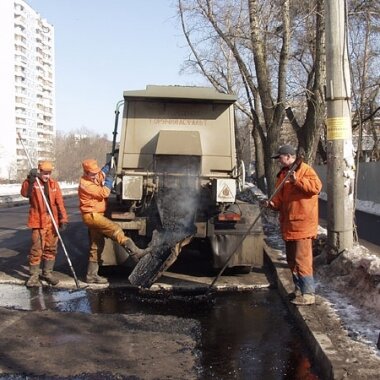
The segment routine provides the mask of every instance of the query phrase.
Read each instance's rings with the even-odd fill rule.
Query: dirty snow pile
[[[327,233],[326,229],[319,227],[318,236],[314,242],[313,249],[315,256],[314,265],[316,285],[316,293],[326,299],[337,315],[350,336],[354,339],[367,344],[376,354],[380,355],[377,345],[379,337],[380,293],[380,258],[364,247],[356,244],[352,250],[343,252],[329,264],[327,264],[325,245],[326,246]],[[267,244],[274,248],[282,251],[285,258],[285,247],[280,234],[277,213],[271,210],[264,210],[263,215],[263,224]],[[247,188],[253,196],[254,201],[268,198],[259,189],[251,184],[247,184]]]
[[[380,339],[379,333],[380,297],[380,258],[370,253],[366,248],[356,244],[351,251],[344,252],[328,265],[322,255],[317,257],[315,261],[315,275],[317,282],[317,293],[327,299],[340,318],[343,325],[353,339],[367,344],[373,349],[376,354],[380,356],[380,350],[377,349],[378,340]]]

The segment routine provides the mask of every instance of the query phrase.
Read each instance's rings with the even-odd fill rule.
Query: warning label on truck
[[[332,118],[327,118],[327,140],[349,139],[350,138],[352,133],[351,128],[351,121],[349,118],[345,117],[336,117]]]

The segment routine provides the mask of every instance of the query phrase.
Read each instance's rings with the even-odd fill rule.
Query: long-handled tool
[[[111,167],[109,168],[113,168],[115,165],[115,161],[116,143],[117,133],[119,116],[120,112],[120,108],[124,105],[124,100],[121,100],[117,102],[115,110],[115,118],[113,136],[112,146],[111,155]]]
[[[250,226],[247,231],[243,234],[230,254],[222,268],[218,274],[214,279],[210,285],[207,292],[209,292],[227,267],[229,262],[233,256],[244,240],[261,217],[263,213],[264,209],[263,207],[260,212]],[[294,172],[298,168],[302,161],[302,157],[298,157],[291,167],[286,175],[283,179],[270,197],[267,201],[270,202],[274,197],[282,188],[285,183],[288,179]]]
[[[71,271],[73,275],[77,289],[80,289],[79,282],[69,256],[62,238],[58,227],[53,215],[51,208],[48,201],[47,200],[39,178],[37,176],[36,180],[40,191],[52,222],[59,239]],[[23,148],[26,155],[31,169],[33,168],[33,165],[31,159],[25,146],[23,140],[23,139],[18,131],[18,135]]]

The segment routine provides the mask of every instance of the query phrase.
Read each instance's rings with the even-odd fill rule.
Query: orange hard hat
[[[47,172],[51,172],[53,169],[53,165],[51,161],[40,161],[38,164],[38,169],[41,171]]]
[[[82,163],[83,170],[86,172],[95,173],[93,174],[100,172],[101,169],[99,168],[96,160],[94,159],[87,159],[82,162]]]

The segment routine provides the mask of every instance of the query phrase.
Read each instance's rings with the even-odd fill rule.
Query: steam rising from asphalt
[[[200,157],[182,156],[163,156],[157,158],[155,171],[158,175],[158,192],[156,196],[156,201],[158,210],[162,224],[162,229],[154,231],[151,241],[145,253],[150,253],[141,258],[128,278],[132,285],[145,287],[149,287],[161,273],[175,261],[178,254],[178,250],[172,250],[177,243],[181,242],[186,238],[194,234],[195,228],[194,223],[200,195],[199,177],[200,167]]]
[[[178,242],[194,233],[195,229],[194,223],[199,202],[200,192],[199,180],[200,162],[199,157],[195,162],[194,157],[181,156],[174,159],[172,157],[170,161],[162,160],[163,167],[158,168],[158,172],[163,173],[159,178],[158,192],[157,197],[157,205],[162,224],[163,230],[153,235],[152,242],[155,251],[161,251],[173,246]],[[176,172],[181,175],[175,175]]]

